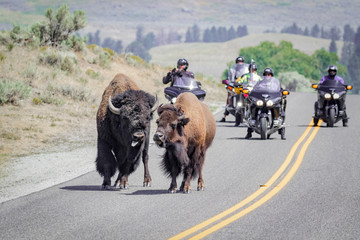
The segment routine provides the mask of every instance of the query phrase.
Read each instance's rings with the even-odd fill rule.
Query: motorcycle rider
[[[275,89],[280,91],[282,90],[280,82],[278,79],[274,78],[274,72],[272,68],[268,67],[266,67],[263,71],[263,79],[262,81],[258,81],[254,87],[254,90],[258,89],[257,88],[273,90]],[[253,130],[249,127],[247,130],[247,134],[244,139],[251,139]],[[279,114],[278,109],[274,108],[275,119],[279,118]],[[251,108],[253,109],[250,109],[251,117],[255,116],[254,112],[255,108]],[[282,116],[284,120],[285,118],[285,106],[282,112]],[[286,139],[284,135],[282,135],[282,139],[284,140]]]
[[[171,82],[171,85],[169,86],[173,86],[176,83],[177,79],[181,78],[183,76],[187,77],[194,78],[194,73],[190,71],[187,71],[189,65],[188,61],[184,58],[180,58],[177,62],[177,68],[175,68],[168,72],[168,74],[164,77],[163,78],[163,84],[167,84],[167,83]]]
[[[328,80],[331,80],[338,81],[342,84],[345,85],[344,79],[339,76],[337,76],[337,66],[335,65],[329,65],[327,69],[328,75],[324,76],[323,76],[318,85],[319,85]],[[339,103],[339,111],[344,111],[343,120],[342,119],[344,128],[345,127],[349,126],[347,125],[348,121],[346,112],[345,97],[342,102],[341,100]],[[321,109],[323,105],[323,101],[320,102],[316,101],[314,106],[315,112],[315,114],[318,110],[319,107]]]
[[[228,76],[228,81],[230,84],[234,84],[236,80],[242,76],[244,74],[248,72],[247,65],[249,65],[245,63],[245,58],[241,56],[240,56],[235,59],[235,63],[231,68],[229,71]],[[226,116],[229,115],[229,111],[225,108],[224,115],[220,122],[226,122]],[[227,98],[226,103],[226,107],[229,103],[230,99],[230,95],[229,92]]]
[[[257,65],[255,63],[251,63],[248,68],[249,70],[249,72],[245,74],[239,79],[238,79],[235,81],[242,84],[243,85],[247,85],[245,84],[252,83],[254,85],[259,81],[263,80],[262,79],[257,73]]]

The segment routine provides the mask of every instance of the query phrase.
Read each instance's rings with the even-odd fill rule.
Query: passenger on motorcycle
[[[263,80],[257,82],[253,89],[253,91],[264,91],[273,92],[277,91],[281,92],[282,90],[280,81],[278,79],[274,78],[274,73],[272,68],[268,67],[266,67],[263,71]],[[247,129],[247,134],[244,139],[251,139],[253,130],[250,128]],[[279,118],[279,109],[274,109],[275,119]],[[249,117],[253,118],[255,115],[254,110],[256,109],[252,108],[251,107],[250,112],[251,116]],[[282,116],[284,120],[285,118],[285,106],[282,112]],[[282,139],[285,139],[285,136],[282,136]]]
[[[257,66],[255,63],[251,63],[248,68],[249,70],[249,72],[245,74],[240,78],[239,78],[235,81],[243,85],[246,85],[250,83],[250,84],[255,85],[257,82],[262,80],[261,75],[260,77],[257,73]]]
[[[187,71],[187,69],[189,65],[188,61],[184,58],[180,58],[177,62],[177,68],[172,69],[172,71],[169,71],[167,75],[164,77],[163,78],[163,84],[167,84],[167,83],[171,82],[171,85],[169,86],[177,85],[181,85],[181,83],[177,81],[177,80],[183,76],[185,77],[194,78],[194,73],[190,71]]]
[[[335,65],[329,65],[327,69],[328,75],[325,76],[320,80],[319,85],[328,80],[338,81],[339,82],[344,85],[345,85],[344,79],[339,76],[337,76],[337,66]],[[346,127],[348,126],[348,120],[346,112],[346,109],[345,98],[341,101],[339,101],[339,111],[343,111],[344,112],[343,115],[344,116],[343,121],[343,126]],[[322,100],[321,102],[317,101],[316,101],[314,105],[315,114],[317,112],[318,108],[322,109],[323,107],[324,102]]]
[[[229,71],[228,75],[228,79],[227,79],[230,84],[234,84],[236,80],[237,79],[248,72],[248,64],[245,63],[245,61],[244,57],[240,56],[235,59],[235,63],[231,68]],[[219,121],[221,122],[225,122],[226,120],[226,116],[230,114],[229,113],[225,106],[224,117]],[[230,95],[229,92],[227,98],[226,103],[226,107],[229,103],[230,99],[229,100]]]

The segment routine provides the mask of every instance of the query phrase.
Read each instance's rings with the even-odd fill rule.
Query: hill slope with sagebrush
[[[219,81],[229,62],[233,63],[235,59],[238,55],[241,48],[252,47],[259,45],[260,42],[267,41],[273,42],[276,44],[283,40],[291,42],[294,49],[297,49],[309,55],[313,54],[317,50],[323,48],[327,50],[330,44],[330,40],[303,36],[290,34],[270,33],[264,33],[262,34],[253,34],[240,38],[225,42],[217,43],[184,43],[161,46],[150,49],[150,53],[152,57],[151,63],[159,64],[165,66],[169,66],[171,63],[176,62],[177,58],[182,57],[186,58],[190,63],[190,69],[196,72],[200,72],[206,75],[212,76]],[[341,57],[341,50],[343,45],[343,41],[336,41],[337,47],[339,49],[337,55]],[[250,62],[250,59],[246,59],[246,62]]]
[[[80,52],[74,52],[69,50],[46,47],[32,49],[30,48],[16,46],[10,50],[0,44],[0,53],[1,57],[0,66],[0,103],[0,165],[8,160],[18,156],[48,151],[63,151],[85,145],[96,144],[96,112],[105,88],[117,73],[124,73],[134,80],[140,88],[152,94],[157,94],[161,103],[168,102],[164,99],[162,77],[166,74],[168,69],[152,64],[148,64],[136,56],[113,55],[109,50],[92,45]],[[223,100],[225,93],[219,84],[202,77],[198,77],[208,94],[205,104],[214,101]],[[63,59],[70,59],[71,65]]]

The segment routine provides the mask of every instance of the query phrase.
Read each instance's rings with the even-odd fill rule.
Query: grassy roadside
[[[148,64],[134,56],[123,56],[107,54],[105,50],[95,46],[90,46],[82,52],[74,52],[63,50],[59,51],[51,48],[31,49],[16,46],[10,51],[4,47],[0,47],[0,52],[4,59],[0,63],[0,82],[16,82],[31,89],[27,97],[21,98],[15,95],[12,104],[0,104],[0,166],[7,161],[20,156],[48,151],[65,151],[82,145],[96,144],[96,112],[104,89],[117,73],[124,73],[137,82],[140,88],[152,94],[157,94],[161,103],[167,102],[163,93],[162,77],[167,73],[168,69],[155,64]],[[204,103],[222,102],[226,94],[221,85],[215,80],[199,74],[195,75],[201,82],[208,95]],[[48,64],[49,58],[55,58],[60,56],[71,57],[73,62],[65,67],[55,64]],[[214,110],[215,106],[209,106]]]

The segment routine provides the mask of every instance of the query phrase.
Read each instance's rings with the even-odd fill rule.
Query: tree
[[[348,23],[344,26],[343,41],[346,42],[353,42],[355,34],[355,32]]]
[[[151,56],[147,50],[140,41],[134,41],[128,45],[126,49],[126,52],[130,52],[142,58],[143,59],[147,62],[149,62],[151,60]]]
[[[64,41],[68,40],[71,34],[85,27],[86,25],[85,13],[82,11],[74,11],[73,15],[70,14],[68,6],[64,4],[57,10],[55,14],[52,8],[48,9],[45,14],[46,21],[32,26],[32,31],[40,40],[40,45],[47,45],[58,46]]]
[[[318,25],[319,24],[315,24],[312,28],[310,34],[312,37],[318,38],[320,33],[320,29]]]
[[[231,26],[228,31],[227,36],[227,40],[231,40],[236,38],[237,37],[236,34],[235,30],[233,26]]]
[[[337,53],[337,48],[335,40],[335,38],[332,38],[330,44],[329,48],[329,52]]]
[[[360,73],[360,27],[358,27],[357,31],[354,38],[354,51],[350,59],[347,67],[349,72],[350,79],[349,79],[351,84],[353,85],[353,91],[356,93],[360,93],[360,77],[359,79]]]

